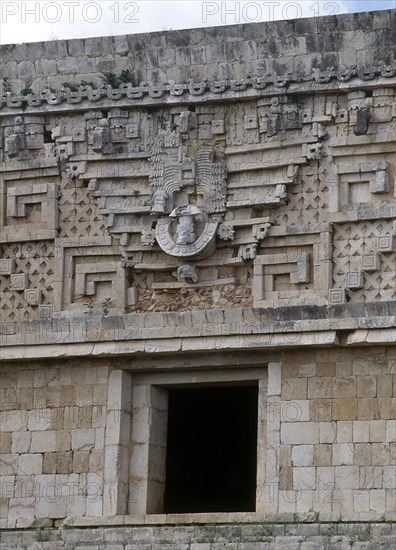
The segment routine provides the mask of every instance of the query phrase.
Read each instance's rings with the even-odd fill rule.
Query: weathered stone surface
[[[396,272],[395,116],[394,11],[373,13],[80,40],[0,46],[0,73],[7,76],[0,85],[0,330],[2,363],[0,380],[1,548],[188,550],[252,550],[391,547],[391,524],[371,522],[394,519],[395,510]],[[167,481],[166,467],[169,388],[219,386],[258,386],[257,478],[255,512],[165,514],[163,499]]]

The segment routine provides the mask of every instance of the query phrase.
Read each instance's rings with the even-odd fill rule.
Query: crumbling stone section
[[[217,550],[295,548],[391,548],[396,510],[396,410],[396,208],[395,11],[388,11],[293,21],[0,47],[0,275],[1,407],[0,548],[82,548]],[[255,511],[168,514],[164,506],[170,389],[225,386],[257,387],[257,453]]]

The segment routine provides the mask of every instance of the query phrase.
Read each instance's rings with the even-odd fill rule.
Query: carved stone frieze
[[[172,80],[164,82],[141,82],[138,86],[131,83],[124,83],[115,88],[110,85],[100,86],[96,88],[89,85],[84,85],[75,90],[65,87],[53,92],[45,88],[39,93],[18,94],[9,92],[0,96],[0,109],[7,107],[13,109],[21,109],[25,103],[31,108],[40,107],[44,105],[55,106],[65,102],[77,106],[82,103],[94,104],[102,99],[138,101],[144,98],[155,99],[162,98],[167,95],[177,97],[188,94],[192,98],[199,96],[215,96],[226,92],[232,96],[248,89],[261,91],[272,86],[281,90],[289,84],[304,81],[298,72],[288,71],[277,75],[275,71],[264,74],[256,75],[249,74],[240,79],[231,79],[221,80],[208,79],[197,81],[190,79],[186,82],[176,82]],[[370,81],[379,76],[385,78],[392,78],[396,73],[396,65],[383,63],[375,66],[362,66],[358,70],[356,66],[335,68],[328,68],[324,71],[317,67],[312,68],[313,80],[320,85],[325,85],[332,81],[345,82],[357,76],[362,81]],[[275,122],[275,114],[270,126]]]
[[[394,133],[396,129],[394,67],[388,63],[370,65],[322,67],[310,58],[304,78],[300,70],[256,64],[253,71],[225,77],[141,78],[139,83],[64,85],[57,91],[17,94],[10,90],[1,96],[0,155],[0,288],[4,296],[2,311],[3,318],[46,318],[66,312],[71,316],[83,313],[91,299],[100,313],[102,300],[110,299],[110,311],[163,311],[187,307],[191,308],[289,305],[311,303],[324,304],[395,299],[395,234],[392,223],[396,216],[395,161]],[[40,253],[35,248],[40,241],[55,248],[50,260],[44,251],[40,278]],[[30,258],[26,245],[33,246]]]

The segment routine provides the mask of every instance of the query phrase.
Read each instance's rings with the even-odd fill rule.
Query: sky
[[[112,35],[131,34],[155,31],[246,23],[298,18],[396,8],[396,0],[242,0],[238,1],[170,0],[95,0],[0,0],[0,44],[6,44]]]

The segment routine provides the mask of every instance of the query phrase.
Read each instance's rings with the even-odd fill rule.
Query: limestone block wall
[[[367,520],[371,517],[385,517],[392,519],[395,513],[395,453],[396,449],[395,394],[395,350],[379,348],[373,349],[363,348],[349,351],[327,350],[296,353],[285,353],[282,364],[282,378],[280,396],[275,398],[269,397],[269,415],[272,409],[273,424],[269,416],[268,427],[276,426],[279,430],[279,511],[306,512],[313,510],[323,513],[331,512],[342,517],[355,515]]]
[[[147,522],[163,513],[163,492],[165,472],[160,465],[166,463],[167,385],[184,384],[192,378],[186,369],[171,374],[139,375],[131,376],[127,370],[109,370],[105,363],[98,365],[87,363],[82,369],[76,364],[54,364],[48,367],[42,364],[7,368],[2,372],[1,479],[2,527],[29,526],[35,520],[68,522],[74,517],[93,517],[129,515],[132,522],[147,515]],[[273,518],[318,518],[322,521],[391,521],[395,514],[396,436],[395,407],[395,348],[378,347],[373,349],[302,351],[284,352],[279,361],[262,366],[258,357],[256,369],[240,368],[229,373],[214,369],[210,381],[260,380],[256,513]],[[195,383],[209,379],[203,371],[194,376]]]
[[[27,88],[35,91],[50,89],[57,90],[66,82],[78,87],[83,83],[102,84],[102,73],[111,73],[119,78],[123,71],[130,71],[131,82],[138,86],[141,82],[156,84],[164,82],[186,83],[190,80],[198,83],[206,79],[224,80],[241,79],[249,74],[272,73],[287,79],[289,72],[303,80],[311,80],[313,66],[324,71],[329,68],[359,68],[385,66],[393,63],[394,13],[386,11],[306,19],[219,27],[124,36],[91,38],[87,39],[1,46],[1,76],[7,76],[13,92]]]
[[[107,414],[109,369],[105,366],[86,365],[83,370],[76,365],[53,364],[49,367],[42,363],[33,368],[27,365],[1,371],[1,431],[0,435],[1,455],[1,519],[20,523],[29,518],[60,518],[83,515],[96,516],[103,514],[103,486],[105,431]]]

